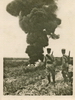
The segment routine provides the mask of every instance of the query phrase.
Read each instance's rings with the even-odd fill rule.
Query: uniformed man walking
[[[64,79],[64,83],[65,82],[67,81],[68,69],[68,57],[69,56],[65,55],[66,50],[64,49],[61,50],[63,56],[62,57],[62,75]]]
[[[46,65],[46,71],[48,82],[47,86],[51,81],[51,76],[49,75],[52,75],[53,82],[55,85],[55,69],[53,64],[54,60],[53,54],[49,54],[51,53],[51,48],[47,48],[47,53],[45,57]]]

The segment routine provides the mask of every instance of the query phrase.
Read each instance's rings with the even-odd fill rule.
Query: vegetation
[[[72,82],[66,81],[68,82],[64,83],[61,72],[61,65],[57,66],[56,67],[56,81],[55,88],[52,83],[50,84],[48,85],[50,86],[46,86],[47,82],[47,79],[45,71],[45,67],[44,65],[40,63],[39,66],[35,67],[34,65],[28,66],[26,66],[27,61],[23,59],[21,60],[17,59],[15,60],[11,60],[7,59],[9,60],[4,60],[4,72],[3,79],[4,77],[3,86],[3,91],[4,95],[72,95],[73,93],[73,87],[71,83]]]

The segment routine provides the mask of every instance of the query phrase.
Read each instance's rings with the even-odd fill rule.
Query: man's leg
[[[63,69],[62,71],[62,73],[64,80],[65,83],[67,80],[66,73]]]
[[[69,81],[71,82],[72,81],[73,73],[74,72],[68,72]]]
[[[50,65],[48,63],[46,66],[46,73],[48,81],[49,84],[51,82],[50,75],[50,67],[49,69]]]
[[[50,76],[50,72],[47,76],[49,84],[51,81]]]
[[[53,82],[55,85],[55,70],[52,70],[52,76]]]

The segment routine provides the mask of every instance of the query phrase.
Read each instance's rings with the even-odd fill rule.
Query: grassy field
[[[26,95],[49,95],[47,96],[52,95],[72,95],[73,93],[73,86],[71,86],[71,82],[68,82],[68,81],[65,83],[64,84],[63,78],[61,72],[61,65],[57,66],[56,67],[56,81],[55,88],[52,83],[47,86],[46,87],[47,82],[47,79],[45,71],[45,66],[42,65],[44,64],[39,63],[41,64],[37,67],[33,66],[34,65],[28,66],[27,67],[28,61],[28,59],[4,59],[4,69],[3,73],[4,71],[3,78],[3,91],[4,95],[21,95],[19,96]]]

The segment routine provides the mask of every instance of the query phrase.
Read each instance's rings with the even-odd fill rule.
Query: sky
[[[1,4],[0,9],[2,9],[1,12],[2,13],[0,19],[1,19],[0,24],[1,22],[0,27],[3,27],[0,30],[1,35],[0,38],[2,42],[0,42],[1,46],[1,48],[3,48],[1,53],[3,57],[28,57],[28,56],[25,52],[26,48],[28,44],[26,42],[26,35],[19,26],[19,21],[18,17],[15,17],[6,12],[6,8],[7,4],[11,2],[13,0],[0,0]],[[49,42],[49,46],[47,47],[53,48],[52,49],[53,53],[54,51],[54,56],[59,56],[57,57],[61,56],[61,49],[64,48],[66,49],[66,53],[68,56],[68,52],[71,51],[71,56],[74,56],[75,46],[74,42],[75,42],[74,40],[75,36],[75,17],[74,19],[75,13],[75,0],[65,0],[65,3],[64,0],[58,0],[58,9],[57,13],[58,19],[59,17],[62,21],[61,25],[56,29],[55,33],[60,35],[60,38],[56,40],[54,40],[50,38]],[[44,54],[46,54],[46,50],[47,46],[46,48],[44,48]]]

